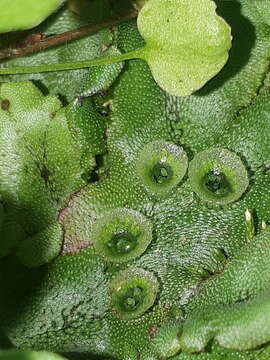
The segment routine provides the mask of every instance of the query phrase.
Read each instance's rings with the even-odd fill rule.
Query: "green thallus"
[[[231,37],[230,28],[226,22],[216,14],[216,4],[211,0],[148,0],[139,13],[137,21],[138,29],[146,43],[144,47],[117,56],[69,63],[22,67],[0,68],[0,74],[17,74],[47,72],[54,71],[71,70],[114,63],[136,58],[144,60],[148,63],[154,78],[161,88],[173,95],[180,96],[189,95],[200,88],[221,70],[228,58],[228,52],[231,46]],[[163,28],[157,33],[156,28]]]
[[[22,351],[15,349],[11,349],[7,350],[0,350],[0,360],[63,360],[67,359],[59,355],[50,352],[44,351],[32,351],[28,350]]]
[[[12,3],[8,0],[1,0],[0,7],[0,33],[3,33],[12,31],[29,29],[40,24],[47,17],[53,12],[59,8],[63,2],[63,0],[48,0],[44,1],[26,0],[23,1],[19,0],[12,0]]]
[[[155,350],[159,356],[163,359],[165,359],[173,356],[180,352],[181,348],[180,342],[179,340],[182,329],[182,325],[180,321],[171,321],[164,324],[158,329],[156,334],[152,341],[152,345]]]

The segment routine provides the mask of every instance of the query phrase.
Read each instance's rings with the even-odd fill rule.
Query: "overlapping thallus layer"
[[[84,358],[155,359],[172,357],[177,360],[240,360],[269,359],[270,324],[269,317],[270,232],[268,225],[270,214],[270,119],[269,76],[270,28],[261,12],[260,1],[241,0],[218,2],[218,12],[231,26],[234,41],[228,62],[219,74],[193,95],[182,97],[170,96],[156,84],[146,63],[140,60],[97,67],[92,70],[74,70],[69,72],[1,77],[3,81],[12,81],[1,85],[0,133],[1,253],[1,332],[14,347],[65,353],[67,358]],[[110,48],[102,56],[131,52],[144,44],[133,21],[89,38],[78,40],[67,49],[61,48],[25,58],[10,61],[9,66],[36,64],[63,58],[71,62],[81,51],[84,58],[97,57],[105,45]],[[45,95],[31,82],[17,82],[30,79],[38,80],[49,89],[50,95]],[[70,25],[72,17],[66,10],[62,16],[58,31]],[[64,107],[54,93],[60,93],[69,104]],[[92,94],[87,99],[77,94]],[[57,23],[46,29],[52,32]]]

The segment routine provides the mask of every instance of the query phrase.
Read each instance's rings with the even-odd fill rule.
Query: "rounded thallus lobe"
[[[64,0],[48,0],[39,2],[32,0],[25,0],[23,3],[19,0],[13,0],[11,5],[8,0],[2,0],[0,6],[0,33],[4,33],[12,31],[29,29],[38,25],[52,13],[60,7]]]
[[[10,349],[8,350],[0,350],[0,360],[63,360],[67,359],[60,356],[60,355],[45,351],[41,351],[37,352],[38,351],[32,351],[28,350],[22,351],[15,349]]]
[[[93,226],[92,239],[95,248],[98,253],[109,261],[116,262],[125,262],[133,259],[141,255],[146,249],[152,240],[152,223],[143,215],[136,211],[123,208],[119,208],[105,213],[99,218],[97,220]]]
[[[137,162],[137,177],[149,194],[155,197],[161,197],[165,196],[181,182],[187,170],[188,164],[188,159],[186,154],[182,148],[172,143],[163,141],[154,141],[156,142],[149,143],[141,150]]]
[[[180,343],[179,339],[181,334],[182,329],[182,325],[180,321],[175,320],[173,321],[169,321],[163,324],[157,331],[153,339],[152,340],[151,344],[158,356],[164,359],[169,358],[177,354],[181,349]]]
[[[199,89],[220,71],[227,61],[228,57],[228,52],[231,46],[231,33],[230,26],[226,23],[224,19],[217,15],[215,2],[211,0],[148,0],[140,12],[138,18],[138,28],[146,43],[142,56],[148,63],[154,78],[160,87],[172,95],[179,96],[187,96]],[[157,32],[157,28],[162,30]]]
[[[148,310],[155,302],[158,291],[158,282],[154,275],[151,273],[142,269],[136,268],[131,268],[121,272],[113,279],[110,287],[112,308],[116,316],[125,319],[137,318]]]
[[[188,172],[190,183],[193,189],[202,200],[217,204],[227,204],[238,200],[247,189],[249,184],[248,172],[247,171],[239,156],[229,150],[221,148],[212,148],[198,153],[190,163]]]

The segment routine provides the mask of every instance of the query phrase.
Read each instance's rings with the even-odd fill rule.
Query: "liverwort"
[[[173,95],[180,96],[189,95],[200,88],[221,70],[228,58],[228,52],[231,46],[231,35],[230,28],[226,22],[216,14],[216,4],[211,0],[148,0],[139,13],[137,21],[139,31],[146,42],[144,47],[120,55],[104,58],[66,63],[24,67],[0,68],[0,74],[14,74],[33,73],[57,71],[77,69],[114,63],[136,58],[145,60],[148,64],[155,80],[161,88]],[[155,31],[158,27],[162,31]]]

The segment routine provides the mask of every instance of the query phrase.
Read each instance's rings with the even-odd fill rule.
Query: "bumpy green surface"
[[[270,107],[269,84],[270,28],[254,0],[218,1],[218,11],[232,27],[234,39],[230,60],[220,74],[193,96],[182,98],[169,96],[156,85],[146,64],[137,60],[126,63],[119,77],[106,92],[78,102],[75,90],[72,96],[77,99],[63,110],[59,100],[53,95],[44,96],[31,82],[1,84],[0,161],[0,190],[3,209],[1,233],[0,292],[0,327],[4,339],[20,349],[45,350],[63,353],[68,359],[103,358],[131,360],[146,360],[170,357],[176,360],[270,360],[269,294],[270,272],[270,232],[267,226],[270,219]],[[225,148],[238,155],[247,170],[249,183],[245,192],[233,202],[225,205],[210,204],[193,191],[187,172],[180,182],[162,198],[149,193],[137,172],[139,155],[148,144],[161,141],[172,143],[184,149],[190,163],[195,156],[204,150]],[[93,231],[99,218],[108,212],[121,208],[139,212],[152,224],[152,241],[139,256],[126,262],[108,261],[94,246]],[[112,286],[127,269],[139,277],[148,272],[158,284],[154,299],[144,311],[131,318],[120,316],[115,309]],[[42,265],[31,269],[21,263],[19,253],[34,239],[30,253],[57,223],[62,233],[61,251],[55,259],[42,258],[43,252],[35,254]],[[143,45],[134,22],[121,25],[115,32],[114,44],[122,53]],[[137,289],[123,295],[128,306],[135,306],[142,293]],[[254,222],[254,238],[245,217],[246,209],[250,209]],[[46,84],[52,93],[56,93],[53,81]],[[135,288],[142,287],[138,281]]]

